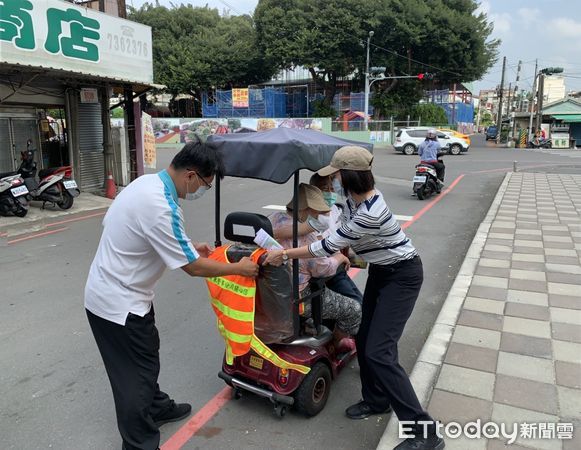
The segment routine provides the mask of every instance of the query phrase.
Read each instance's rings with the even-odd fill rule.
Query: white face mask
[[[345,197],[345,192],[343,188],[341,183],[338,178],[334,178],[332,182],[333,191],[338,195]]]
[[[307,219],[307,223],[314,229],[320,233],[324,232],[329,228],[330,224],[330,218],[328,215],[320,214],[316,218],[309,215]]]
[[[187,183],[187,191],[185,195],[185,200],[191,201],[196,200],[202,197],[209,189],[209,187],[204,185],[200,185],[197,190],[193,193],[189,192],[189,180]]]

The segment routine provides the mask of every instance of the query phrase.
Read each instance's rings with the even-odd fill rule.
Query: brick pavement
[[[502,448],[581,449],[581,175],[514,173],[508,175],[509,179],[495,215],[492,219],[479,257],[472,266],[472,277],[466,287],[455,325],[451,326],[436,378],[429,380],[434,388],[429,399],[428,411],[444,424],[453,421],[463,423],[477,419],[499,423],[574,423],[574,439],[533,439],[519,436],[515,444],[506,447],[501,439],[446,439],[446,449],[483,449],[494,450]],[[389,439],[385,435],[379,448],[387,448]],[[411,377],[417,388],[421,377]],[[392,425],[386,432],[396,434]]]

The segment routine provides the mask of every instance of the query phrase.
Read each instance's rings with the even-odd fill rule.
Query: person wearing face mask
[[[195,200],[211,189],[214,178],[223,176],[222,162],[218,154],[199,140],[186,145],[174,158],[168,169],[155,174],[141,176],[126,187],[113,202],[104,218],[102,236],[88,275],[85,290],[85,306],[88,320],[112,387],[118,426],[123,442],[123,450],[154,450],[159,448],[161,425],[188,417],[191,411],[191,404],[177,403],[159,388],[158,377],[160,368],[159,351],[159,336],[155,323],[153,303],[155,285],[167,268],[174,270],[180,268],[189,276],[206,277],[237,275],[252,277],[258,275],[258,266],[247,257],[234,264],[221,263],[207,258],[212,249],[206,244],[193,244],[185,233],[183,213],[178,203],[179,199]]]
[[[327,238],[296,248],[286,245],[284,250],[269,251],[265,263],[278,265],[291,259],[317,258],[330,255],[347,246],[370,264],[362,308],[362,321],[356,341],[362,391],[362,400],[346,409],[346,416],[352,419],[363,419],[375,414],[382,414],[393,410],[400,421],[412,421],[410,437],[397,446],[396,450],[441,450],[445,445],[443,439],[437,435],[437,426],[434,420],[422,407],[407,374],[398,361],[398,343],[418,297],[423,280],[423,267],[418,252],[404,232],[379,191],[375,187],[375,182],[372,172],[373,155],[363,147],[347,146],[337,150],[328,166],[318,171],[320,176],[334,176],[346,197],[346,205],[343,211],[341,227]]]
[[[344,206],[343,204],[337,202],[340,196],[336,193],[333,185],[334,179],[329,176],[321,176],[316,173],[310,178],[309,184],[320,189],[326,204],[330,207],[330,211],[328,215],[319,215],[317,219],[311,216],[304,222],[298,224],[298,231],[300,237],[317,231],[319,238],[325,238],[329,236],[338,229],[341,223],[341,216]],[[326,281],[327,288],[344,296],[357,300],[360,304],[362,303],[363,295],[355,283],[349,276],[347,271],[340,271]],[[281,227],[276,229],[274,234],[276,239],[292,239],[292,222],[286,227]],[[338,188],[342,189],[339,184]]]
[[[322,318],[337,321],[333,333],[336,347],[340,353],[350,351],[354,346],[351,336],[356,335],[361,321],[361,305],[357,300],[340,294],[325,287],[322,297]],[[299,290],[302,298],[310,293],[308,283],[311,278],[325,278],[334,276],[341,264],[349,265],[349,259],[340,253],[329,256],[299,261]],[[324,199],[322,193],[318,188],[302,182],[299,186],[299,223],[305,223],[309,218],[320,219],[329,213],[330,208]],[[288,203],[286,212],[276,212],[269,216],[275,235],[279,229],[289,227],[293,220],[293,199]],[[299,237],[299,245],[305,245],[319,240],[316,230]],[[285,247],[292,246],[292,238],[279,239],[279,243]],[[310,317],[311,311],[310,302],[306,302],[304,312],[305,317]]]

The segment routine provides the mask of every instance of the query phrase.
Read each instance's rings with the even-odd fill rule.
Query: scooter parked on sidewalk
[[[24,217],[28,212],[28,204],[26,197],[29,191],[22,177],[18,174],[0,174],[0,216],[8,216],[12,214],[18,217]]]
[[[423,200],[435,193],[439,193],[443,185],[443,180],[438,179],[436,170],[434,166],[427,163],[423,162],[415,166],[416,172],[413,178],[413,195],[416,195],[419,200]],[[447,152],[440,152],[438,155],[438,162],[443,164],[443,160],[440,158]]]
[[[539,148],[548,149],[552,148],[552,140],[550,139],[542,139],[538,140],[534,139],[534,140],[528,142],[528,148],[532,148],[535,149]]]
[[[30,148],[31,143],[30,139],[27,144],[27,150],[20,153],[22,162],[18,170],[22,176],[29,191],[28,196],[29,200],[42,201],[44,207],[47,202],[57,206],[64,210],[70,209],[73,205],[75,197],[79,196],[80,192],[76,182],[72,177],[72,166],[63,166],[40,170],[38,180],[37,177],[37,165],[34,159],[34,150]]]

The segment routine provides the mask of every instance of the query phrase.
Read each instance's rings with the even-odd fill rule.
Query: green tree
[[[299,66],[303,66],[308,69],[315,83],[324,89],[325,96],[321,109],[330,107],[336,92],[337,78],[354,73],[362,64],[364,51],[361,46],[361,40],[366,33],[365,18],[372,15],[372,11],[365,9],[370,0],[337,0],[320,2],[315,0],[260,0],[254,14],[259,44],[267,59],[279,69],[289,69]]]
[[[386,66],[386,76],[411,75],[423,72],[436,72],[436,78],[430,82],[388,80],[373,84],[379,98],[374,103],[380,112],[387,112],[396,102],[387,98],[393,95],[401,111],[410,110],[420,97],[414,92],[444,84],[473,81],[480,78],[496,61],[499,41],[488,39],[493,29],[485,14],[475,14],[479,3],[475,0],[330,0],[323,2],[315,0],[259,0],[254,16],[260,46],[268,60],[281,69],[303,66],[309,69],[314,81],[325,89],[325,105],[331,105],[339,77],[353,74],[361,81],[365,65],[366,42],[369,31],[374,30],[371,51],[371,66]],[[396,97],[395,89],[401,92]],[[417,91],[410,83],[418,87]]]
[[[217,9],[194,7],[190,5],[182,5],[168,8],[156,4],[146,3],[139,9],[130,8],[129,19],[152,27],[153,43],[154,78],[157,83],[167,85],[167,90],[172,96],[172,102],[178,94],[191,94],[200,101],[202,91],[215,88],[226,88],[245,86],[267,80],[274,74],[275,69],[265,61],[258,47],[254,25],[251,16],[220,17]]]
[[[412,115],[413,120],[420,120],[422,124],[439,125],[448,124],[448,119],[444,109],[436,104],[430,103],[424,103],[413,106]]]

